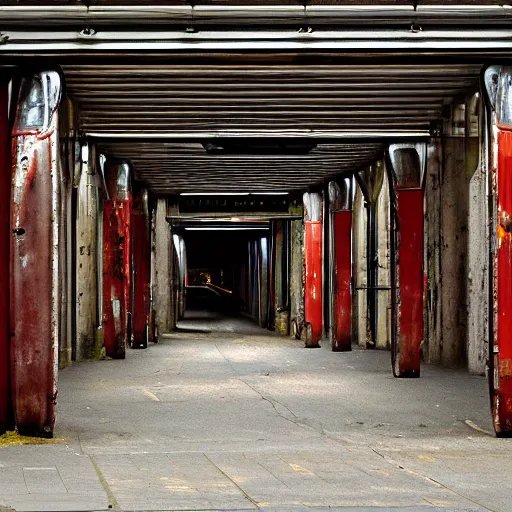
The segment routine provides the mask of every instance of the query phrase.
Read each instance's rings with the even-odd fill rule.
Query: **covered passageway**
[[[124,2],[88,2],[3,2],[0,11],[0,235],[0,422],[0,430],[47,438],[69,435],[91,459],[108,496],[121,492],[117,508],[144,509],[144,503],[116,484],[104,453],[183,451],[212,451],[216,443],[234,453],[246,442],[257,455],[254,461],[291,489],[321,461],[310,454],[324,451],[330,469],[337,443],[374,454],[357,462],[385,472],[372,455],[402,467],[389,454],[407,437],[423,464],[428,438],[451,451],[450,436],[461,441],[478,431],[480,448],[512,432],[512,338],[508,326],[512,301],[511,214],[511,7],[491,2],[322,2]],[[278,506],[351,505],[345,497],[292,500],[291,493],[265,495],[237,458],[218,460],[210,453],[208,461],[227,478],[236,498],[228,508]],[[426,492],[431,506],[485,507],[485,503],[441,473],[429,475],[421,468],[424,478],[444,479],[439,494],[409,486],[404,499],[398,483],[383,501],[400,507]],[[197,468],[211,476],[211,469],[188,461],[186,474],[170,485],[176,493],[184,492]],[[227,508],[202,490],[191,508]],[[351,496],[358,506],[373,506],[367,495]],[[318,478],[332,491],[323,467]],[[285,472],[275,457],[284,449]],[[260,439],[271,463],[255,447]],[[293,459],[294,442],[305,458]],[[150,437],[142,418],[156,428]],[[185,497],[172,505],[186,509]],[[118,437],[122,430],[133,442]]]

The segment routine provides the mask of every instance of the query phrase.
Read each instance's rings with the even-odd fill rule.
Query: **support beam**
[[[157,332],[157,336],[172,330],[172,307],[171,298],[173,294],[171,287],[172,272],[171,267],[172,248],[171,243],[171,232],[170,227],[166,220],[167,212],[167,203],[166,199],[157,199],[155,223],[155,254],[154,258],[155,266],[154,298],[155,308],[155,320]]]
[[[17,113],[13,135],[13,169],[11,213],[12,244],[11,255],[11,275],[12,363],[11,372],[16,427],[20,434],[52,437],[56,412],[60,300],[59,287],[59,239],[59,209],[60,172],[58,160],[58,123],[56,110],[60,102],[62,86],[60,76],[57,72],[50,71],[37,74],[22,81]]]
[[[107,162],[106,181],[109,198],[104,201],[103,214],[103,335],[104,356],[116,359],[125,359],[126,346],[131,338],[130,333],[131,322],[130,315],[130,283],[131,277],[130,228],[131,212],[130,167],[128,163]]]
[[[9,297],[10,293],[9,274],[9,248],[11,241],[9,226],[11,181],[11,143],[9,131],[8,106],[8,84],[3,79],[0,83],[0,231],[1,235],[0,244],[2,248],[0,252],[0,435],[12,427],[12,413],[9,365],[10,359]]]
[[[289,286],[290,290],[290,335],[296,339],[300,338],[304,323],[304,246],[303,242],[304,228],[302,217],[303,213],[303,206],[290,207],[290,213],[300,214],[301,220],[292,220],[290,223],[290,282]]]
[[[96,333],[99,322],[97,311],[98,307],[98,250],[97,246],[98,240],[99,193],[100,181],[95,168],[95,151],[94,146],[87,144],[81,147],[81,168],[76,209],[76,256],[77,260],[76,269],[76,361],[96,356]]]
[[[421,186],[426,160],[426,145],[404,145],[389,146],[389,163],[393,169],[393,178],[389,180],[391,199],[395,203],[393,219],[394,229],[393,243],[394,243],[392,263],[394,274],[392,304],[393,328],[392,339],[392,356],[393,372],[396,377],[420,377],[420,347],[423,336],[423,289],[424,285],[423,264],[423,191]]]
[[[352,232],[352,194],[351,179],[348,179],[348,183],[345,181],[341,182],[341,186],[336,185],[336,192],[331,192],[335,187],[330,186],[330,197],[332,221],[333,247],[333,288],[332,347],[332,351],[350,351],[352,342]]]
[[[137,191],[133,196],[133,207],[131,213],[132,277],[132,308],[132,331],[131,348],[147,348],[149,335],[150,321],[150,238],[148,195],[147,188]]]
[[[274,272],[275,300],[275,316],[274,325],[275,331],[283,335],[289,335],[289,314],[288,303],[289,283],[288,274],[289,270],[288,265],[288,246],[287,239],[289,224],[280,219],[274,222],[274,256],[275,268]]]
[[[320,194],[314,193],[307,193],[303,195],[306,212],[304,241],[305,251],[305,319],[307,332],[306,339],[306,346],[311,348],[318,347],[323,334],[323,294],[322,290],[323,270],[323,238],[322,215],[322,198]]]

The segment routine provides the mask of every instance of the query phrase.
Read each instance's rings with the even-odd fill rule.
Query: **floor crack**
[[[259,509],[258,503],[241,487],[240,486],[229,474],[224,471],[216,464],[204,453],[203,452],[203,456],[221,473],[241,492],[244,497]]]
[[[421,478],[464,499],[490,512],[497,512],[491,509],[475,500],[471,499],[460,492],[433,478],[418,472],[411,470],[400,464],[392,458],[387,456],[383,454],[373,447],[369,446],[370,449],[376,454],[381,457],[389,464],[397,467],[400,469],[405,471],[410,474]]]

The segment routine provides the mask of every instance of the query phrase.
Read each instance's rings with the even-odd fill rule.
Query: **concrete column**
[[[446,134],[442,140],[442,146],[438,145],[430,148],[426,184],[427,220],[427,262],[428,276],[427,299],[427,335],[425,351],[426,359],[430,362],[456,367],[465,366],[467,361],[468,331],[468,273],[469,251],[473,252],[472,259],[475,260],[478,245],[469,249],[469,198],[470,182],[475,172],[476,166],[468,151],[469,147],[465,127],[465,103],[454,106],[452,120],[443,127]],[[479,258],[485,258],[485,250]]]
[[[441,186],[443,170],[443,147],[441,139],[432,139],[427,148],[427,164],[425,184],[425,213],[424,228],[425,272],[427,276],[426,292],[424,344],[422,351],[425,361],[440,361],[440,350],[443,332],[442,325],[442,316],[443,305],[441,289],[443,284],[441,260],[442,248],[440,224],[442,212],[442,190]]]
[[[172,263],[171,259],[172,257],[171,232],[170,227],[166,220],[167,212],[167,203],[166,199],[157,199],[155,223],[155,255],[154,259],[155,269],[154,294],[154,303],[156,327],[159,335],[171,331],[173,327],[172,322],[173,317],[171,300],[172,292],[171,287],[172,271],[171,267]]]
[[[304,323],[304,225],[302,220],[294,220],[290,222],[290,249],[291,253],[290,258],[290,281],[289,285],[290,291],[290,335],[296,339],[300,339]],[[290,213],[301,215],[303,214],[303,206],[290,207]]]
[[[260,275],[260,291],[259,295],[260,299],[259,304],[259,325],[266,328],[268,324],[268,247],[268,240],[266,237],[262,237],[259,241],[259,251],[260,257],[259,259],[260,263],[259,267]]]
[[[287,245],[285,241],[285,236],[287,229],[283,221],[275,221],[275,267],[274,276],[275,298],[275,331],[284,335],[289,335],[289,312],[287,308],[287,298],[288,290],[284,287],[288,280],[284,273],[288,272],[287,261]]]
[[[468,275],[468,324],[467,347],[468,369],[473,374],[484,375],[488,357],[489,335],[488,329],[489,317],[489,232],[487,186],[488,172],[488,151],[485,134],[483,103],[475,95],[467,102],[466,115],[466,125],[467,131],[466,144],[468,177],[470,177],[469,188]]]
[[[81,148],[80,171],[80,177],[77,194],[76,217],[76,341],[76,361],[95,356],[96,340],[96,330],[98,326],[97,306],[98,294],[98,282],[97,277],[98,263],[97,256],[99,201],[99,194],[100,180],[95,168],[95,154],[93,146],[87,144]]]
[[[353,258],[354,294],[352,318],[352,326],[353,340],[361,347],[366,348],[368,341],[368,334],[367,330],[368,322],[367,295],[367,246],[366,227],[367,219],[364,196],[360,188],[356,187],[353,209]]]
[[[391,337],[390,335],[391,325],[390,256],[390,200],[388,179],[382,182],[382,187],[376,203],[375,211],[377,235],[377,251],[378,263],[377,286],[376,294],[377,299],[376,348],[383,349],[389,349]]]

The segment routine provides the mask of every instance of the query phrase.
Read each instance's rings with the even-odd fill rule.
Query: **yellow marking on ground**
[[[194,489],[187,486],[169,485],[170,486],[166,486],[166,489],[173,492],[181,492],[192,493],[196,492]]]
[[[55,444],[68,442],[69,440],[62,438],[46,438],[23,436],[14,431],[9,431],[4,434],[0,436],[0,447],[5,447],[32,444],[30,445],[41,444]]]
[[[313,474],[312,472],[305,468],[297,464],[294,464],[290,463],[289,465],[294,471],[302,473]]]
[[[422,460],[423,461],[431,463],[435,462],[435,458],[428,455],[418,455],[418,459]]]
[[[142,389],[143,393],[154,401],[158,401],[159,402],[160,400],[154,393],[147,389]]]

